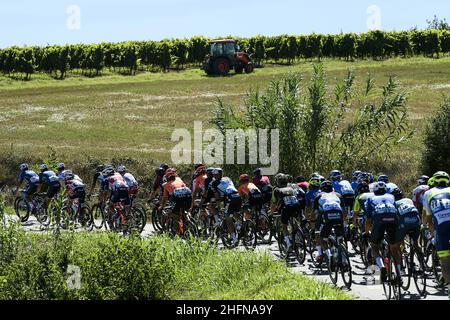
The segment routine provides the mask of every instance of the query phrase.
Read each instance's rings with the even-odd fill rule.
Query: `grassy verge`
[[[206,243],[174,241],[164,237],[153,237],[147,240],[132,237],[126,238],[110,233],[67,233],[62,235],[25,233],[19,226],[0,226],[0,299],[93,299],[97,300],[110,299],[169,299],[178,300],[201,299],[315,299],[351,299],[351,297],[340,290],[301,275],[293,273],[267,253],[259,253],[232,251],[222,251],[212,247]],[[69,271],[80,270],[74,275]],[[70,284],[75,285],[75,289],[71,289]]]

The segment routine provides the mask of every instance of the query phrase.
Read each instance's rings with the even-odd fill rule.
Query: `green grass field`
[[[174,127],[192,129],[194,120],[202,120],[206,124],[210,118],[216,100],[219,96],[227,103],[237,104],[250,87],[265,87],[270,80],[294,72],[304,73],[307,80],[311,72],[311,63],[305,62],[290,66],[268,65],[252,74],[226,77],[208,77],[200,70],[191,69],[182,72],[160,73],[141,73],[134,77],[109,74],[96,78],[88,78],[73,75],[62,82],[43,75],[34,75],[32,80],[27,82],[15,81],[4,77],[0,77],[0,155],[13,154],[18,158],[34,157],[43,159],[48,155],[49,145],[54,146],[58,156],[62,160],[71,163],[94,158],[110,159],[114,157],[125,157],[143,160],[170,161],[170,150],[176,144],[169,140]],[[400,162],[408,162],[408,171],[416,167],[421,151],[420,141],[424,118],[437,107],[442,100],[442,95],[450,93],[450,57],[435,59],[417,57],[409,59],[394,59],[383,61],[367,61],[349,62],[330,60],[324,62],[330,87],[336,80],[344,77],[348,70],[355,71],[357,87],[362,84],[368,73],[373,75],[378,85],[383,85],[390,75],[396,76],[409,95],[408,105],[413,126],[419,130],[412,140],[399,151],[398,158]]]

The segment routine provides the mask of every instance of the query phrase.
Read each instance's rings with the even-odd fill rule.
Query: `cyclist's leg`
[[[380,269],[385,268],[385,267],[381,254],[380,246],[384,236],[385,227],[384,224],[375,222],[374,220],[371,232],[370,240],[370,244],[372,249],[372,253],[377,265]]]
[[[450,295],[450,221],[441,223],[437,228],[436,233],[436,250],[440,260],[441,268],[445,284],[447,284],[449,291],[449,297]]]

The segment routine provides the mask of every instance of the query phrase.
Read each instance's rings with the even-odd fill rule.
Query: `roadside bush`
[[[422,166],[423,171],[430,175],[440,170],[450,171],[450,98],[446,97],[438,110],[433,114],[429,120],[426,128],[424,141],[425,149],[422,158]]]
[[[350,299],[348,295],[338,289],[294,273],[288,270],[283,263],[277,261],[267,253],[260,253],[220,250],[205,242],[197,241],[188,242],[156,236],[149,239],[142,239],[138,237],[123,237],[113,233],[87,233],[35,234],[25,233],[18,224],[0,225],[0,299],[14,300],[19,299],[55,299],[107,300],[190,299]],[[79,287],[69,285],[77,282],[70,271],[79,268]]]
[[[271,81],[264,92],[259,89],[251,89],[243,101],[243,108],[226,105],[219,99],[211,121],[225,136],[225,129],[279,129],[280,143],[279,150],[280,170],[292,174],[306,174],[314,171],[327,172],[337,168],[349,173],[357,167],[364,168],[369,161],[385,162],[393,152],[393,148],[408,139],[411,135],[406,105],[406,94],[400,90],[397,82],[392,77],[381,89],[381,96],[374,93],[376,87],[373,79],[369,76],[362,91],[353,88],[355,77],[352,72],[348,72],[347,76],[334,87],[333,94],[329,93],[324,69],[320,63],[313,67],[313,75],[311,81],[304,87],[302,75],[292,74],[282,80]]]

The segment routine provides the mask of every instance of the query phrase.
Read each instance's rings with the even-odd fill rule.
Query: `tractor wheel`
[[[229,62],[228,60],[223,58],[218,58],[214,63],[214,69],[216,73],[225,76],[229,74],[230,68]]]
[[[250,63],[246,65],[245,68],[245,72],[248,74],[253,72],[254,71],[254,67],[252,63]]]
[[[238,74],[242,74],[244,70],[245,69],[241,66],[236,66],[235,68],[235,72]]]

